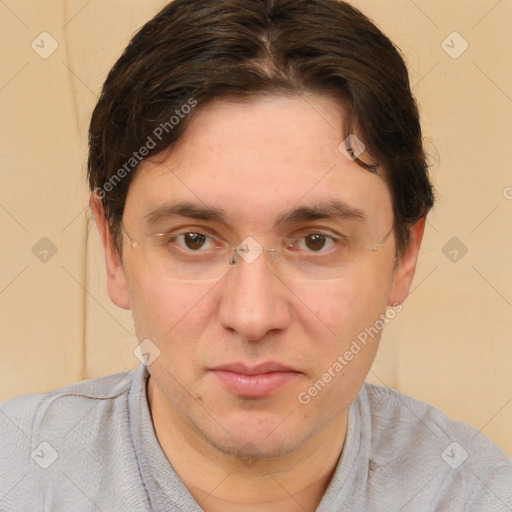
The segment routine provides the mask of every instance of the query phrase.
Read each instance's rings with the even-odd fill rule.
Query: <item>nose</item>
[[[286,296],[290,293],[280,278],[271,270],[268,255],[261,253],[254,261],[235,258],[235,264],[229,267],[229,271],[224,278],[219,316],[220,322],[225,329],[235,331],[246,340],[255,341],[263,339],[268,332],[285,329],[290,323],[291,318],[289,301]]]

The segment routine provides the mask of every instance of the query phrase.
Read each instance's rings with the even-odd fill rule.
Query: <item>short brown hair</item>
[[[174,0],[138,31],[108,75],[90,122],[88,176],[91,190],[99,191],[116,247],[120,253],[120,228],[126,196],[133,173],[142,157],[137,151],[145,146],[144,156],[150,156],[176,143],[199,108],[214,98],[240,98],[269,94],[326,93],[340,100],[347,109],[346,136],[356,132],[376,161],[376,166],[357,161],[371,172],[381,168],[392,193],[398,256],[402,255],[409,240],[410,226],[429,212],[435,199],[428,175],[417,106],[411,92],[407,69],[398,49],[367,17],[348,3],[334,0]],[[152,136],[160,126],[159,137]]]

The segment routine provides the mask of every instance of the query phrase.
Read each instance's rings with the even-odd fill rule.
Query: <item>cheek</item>
[[[309,321],[310,329],[316,330],[319,334],[323,331],[323,337],[336,339],[341,343],[358,334],[361,330],[374,324],[380,314],[385,311],[391,287],[391,280],[386,273],[383,280],[383,275],[375,271],[369,271],[362,275],[349,279],[324,283],[320,286],[295,290],[297,298],[310,310]]]
[[[377,352],[383,324],[381,317],[386,311],[386,288],[380,283],[380,290],[375,288],[379,282],[369,276],[367,280],[353,282],[345,281],[342,286],[338,283],[329,290],[325,288],[320,292],[310,295],[311,303],[315,302],[316,306],[315,313],[322,321],[315,319],[310,315],[311,320],[306,328],[310,342],[306,349],[309,353],[309,360],[311,364],[308,384],[301,388],[298,398],[301,405],[308,401],[304,408],[305,413],[319,418],[319,424],[331,421],[349,406],[359,391],[371,367]]]
[[[203,329],[205,324],[211,316],[207,313],[211,289],[214,285],[197,285],[190,283],[186,284],[158,279],[143,272],[131,272],[128,282],[129,291],[132,302],[132,312],[138,340],[148,338],[155,342],[161,349],[168,348],[179,343],[180,353],[191,345],[190,341],[198,338]]]
[[[303,327],[310,342],[304,348],[311,363],[311,386],[320,379],[318,386],[321,390],[316,401],[339,411],[339,397],[353,397],[357,393],[371,366],[376,354],[383,326],[381,315],[385,314],[390,285],[390,275],[380,268],[375,268],[356,278],[324,284],[324,286],[310,289],[309,293],[302,292],[301,300],[309,307],[310,314],[303,316]]]

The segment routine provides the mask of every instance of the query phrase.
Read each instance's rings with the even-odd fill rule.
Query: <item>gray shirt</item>
[[[166,511],[197,512],[202,510],[176,474],[160,447],[153,428],[146,395],[147,369],[143,364],[136,370],[78,383],[49,393],[22,396],[0,403],[0,511]],[[343,451],[328,487],[316,512],[352,511],[359,512],[421,512],[425,511],[476,512],[512,511],[512,460],[479,432],[465,423],[452,421],[437,409],[384,387],[364,384],[349,410],[347,435]]]

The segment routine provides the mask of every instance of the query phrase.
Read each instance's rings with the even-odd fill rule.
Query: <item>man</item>
[[[402,58],[389,40],[364,16],[348,4],[334,0],[175,0],[137,33],[108,76],[90,124],[89,178],[92,210],[105,252],[109,296],[117,306],[132,310],[144,364],[134,371],[80,383],[46,394],[21,397],[3,403],[0,478],[2,510],[37,510],[322,511],[512,511],[512,462],[499,449],[470,426],[452,421],[435,409],[386,388],[363,384],[377,351],[381,330],[406,299],[414,274],[426,216],[433,203],[417,111]]]

